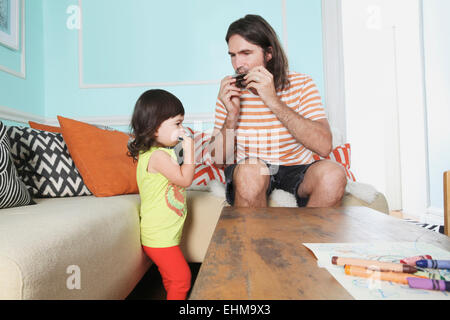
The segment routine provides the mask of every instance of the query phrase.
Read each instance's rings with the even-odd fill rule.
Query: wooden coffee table
[[[412,242],[416,241],[427,242],[450,252],[450,238],[364,207],[328,208],[311,209],[307,208],[265,208],[257,209],[224,207],[190,296],[191,300],[233,300],[237,299],[248,300],[331,299],[354,299],[351,295],[341,286],[327,270],[319,267],[313,254],[301,243],[333,243],[344,242],[399,241]]]

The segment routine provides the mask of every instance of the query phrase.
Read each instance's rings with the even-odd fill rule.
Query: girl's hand
[[[194,141],[189,135],[185,134],[182,138],[183,138],[182,143],[183,152],[184,164],[195,164],[194,158],[195,154]]]
[[[182,144],[183,150],[187,151],[192,149],[190,148],[194,146],[194,141],[190,136],[186,135],[184,136],[183,137]]]

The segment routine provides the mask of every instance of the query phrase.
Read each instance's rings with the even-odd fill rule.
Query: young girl
[[[194,144],[192,139],[186,135],[182,123],[184,119],[184,109],[179,99],[167,91],[161,90],[149,90],[142,94],[136,103],[131,122],[134,139],[128,144],[129,153],[133,158],[138,160],[137,171],[137,182],[141,199],[140,218],[141,240],[143,248],[148,257],[156,264],[162,277],[168,300],[184,300],[190,287],[191,279],[190,270],[179,247],[183,227],[187,212],[186,203],[186,188],[192,183],[194,174]],[[183,137],[182,145],[184,157],[183,165],[179,165],[173,147],[179,142],[178,137]]]

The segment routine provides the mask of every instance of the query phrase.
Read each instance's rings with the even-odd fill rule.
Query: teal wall
[[[25,54],[26,78],[24,79],[0,70],[0,106],[30,113],[41,116],[45,114],[44,107],[44,59],[43,26],[43,5],[42,1],[28,0],[25,3]],[[0,44],[0,65],[12,70],[20,73],[21,69],[21,57],[22,47],[17,51],[8,48]],[[22,32],[20,32],[20,38],[22,36]],[[19,42],[22,43],[22,37]]]
[[[274,27],[283,43],[283,3],[285,3],[289,62],[292,70],[310,74],[316,81],[323,96],[322,30],[321,19],[321,0],[234,0],[222,1],[200,0],[167,0],[163,1],[143,0],[118,1],[114,0],[82,0],[82,24],[83,48],[79,56],[79,30],[68,28],[67,21],[73,21],[74,15],[67,8],[79,4],[78,0],[27,0],[27,80],[18,79],[0,71],[0,82],[1,88],[0,105],[25,111],[53,119],[58,115],[77,118],[111,116],[129,116],[139,95],[143,92],[156,86],[127,87],[131,83],[213,81],[209,84],[157,86],[176,94],[183,103],[188,114],[203,113],[213,113],[220,79],[233,73],[224,37],[230,23],[248,13],[260,14]],[[83,83],[88,86],[95,85],[118,85],[118,88],[80,88],[79,77],[79,58],[83,61]],[[0,53],[0,62],[4,60]]]
[[[148,83],[157,82],[216,81],[233,72],[227,52],[227,47],[224,37],[229,24],[248,13],[260,14],[272,24],[281,38],[283,33],[282,1],[266,0],[237,0],[221,1],[199,0],[177,0],[157,1],[141,0],[121,1],[99,0],[84,0],[82,4],[83,68],[83,83],[87,85]],[[99,88],[79,89],[79,79],[78,30],[71,30],[66,27],[66,21],[71,15],[66,13],[67,6],[79,4],[77,0],[44,0],[45,42],[45,115],[52,118],[61,113],[69,117],[83,116],[130,115],[137,97],[150,87]],[[321,14],[321,0],[287,0],[287,21],[290,64],[292,68],[300,72],[310,73],[317,81],[321,90],[323,85]],[[177,95],[183,103],[188,113],[213,112],[218,91],[218,83],[201,85],[159,86]]]

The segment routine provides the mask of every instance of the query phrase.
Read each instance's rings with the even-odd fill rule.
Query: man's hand
[[[279,99],[276,93],[273,76],[267,69],[262,66],[258,66],[250,70],[250,72],[244,78],[247,85],[246,88],[253,92],[255,94],[259,95],[263,101],[269,108],[273,103]]]
[[[218,98],[224,105],[227,110],[228,114],[227,119],[233,122],[237,122],[239,116],[240,108],[240,102],[241,90],[235,86],[236,79],[235,79],[230,76],[226,76],[221,82]]]

